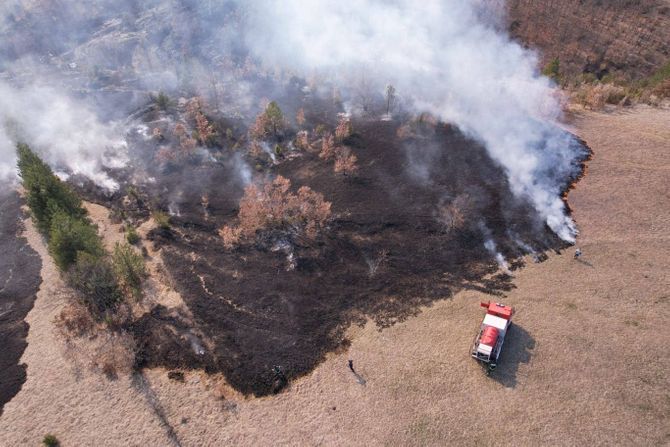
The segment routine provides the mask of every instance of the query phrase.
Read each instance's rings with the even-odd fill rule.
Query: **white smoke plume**
[[[430,0],[419,2],[410,0],[341,2],[336,0],[286,1],[257,0],[243,3],[248,10],[248,44],[254,54],[267,64],[303,74],[331,74],[342,83],[351,82],[361,73],[375,80],[382,95],[385,84],[393,84],[404,97],[411,99],[416,109],[432,112],[484,144],[492,158],[506,171],[513,194],[528,198],[551,229],[564,240],[573,242],[577,231],[560,197],[562,184],[574,171],[579,150],[570,135],[555,126],[561,110],[556,89],[548,79],[538,74],[536,57],[495,28],[496,20],[486,19],[486,14],[498,8],[485,8],[479,0]]]
[[[92,96],[108,94],[96,102],[96,114],[119,117],[132,102],[136,106],[147,97],[147,90],[184,89],[228,95],[220,102],[228,107],[258,102],[242,96],[273,96],[271,92],[250,91],[235,61],[248,52],[276,73],[291,72],[306,78],[332,80],[349,98],[371,88],[381,98],[388,83],[393,85],[404,106],[435,114],[483,144],[507,174],[512,192],[530,201],[548,226],[564,240],[573,242],[577,231],[560,197],[565,180],[577,172],[576,160],[582,153],[572,137],[554,124],[560,119],[559,94],[552,82],[538,74],[536,56],[508,38],[503,23],[504,0],[360,0],[353,2],[330,0],[250,0],[246,1],[146,0],[62,0],[53,3],[28,0],[9,0],[0,7],[0,68],[21,81],[12,85],[35,85],[22,75],[23,60],[32,55],[51,78],[50,86],[60,86],[59,76],[66,76],[69,92],[89,92]],[[63,89],[13,88],[1,85],[2,129],[9,123],[18,123],[28,143],[33,143],[51,163],[88,176],[112,189],[115,183],[103,173],[104,154],[118,145],[113,131]],[[13,176],[13,132],[0,130],[0,176]],[[91,87],[101,82],[112,88]]]
[[[125,153],[125,143],[111,126],[100,123],[95,114],[84,105],[47,87],[34,86],[26,88],[19,88],[0,82],[0,180],[12,181],[16,179],[16,143],[26,142],[45,158],[57,172],[62,168],[67,170],[67,174],[81,175],[87,177],[106,190],[113,191],[118,188],[118,184],[104,172],[103,167],[113,168],[122,166],[126,162]]]

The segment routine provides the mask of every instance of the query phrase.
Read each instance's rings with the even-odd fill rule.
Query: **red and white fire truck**
[[[505,337],[511,325],[511,318],[513,314],[513,308],[499,303],[485,302],[481,302],[480,305],[486,308],[487,312],[481,325],[479,332],[474,341],[471,351],[472,357],[481,362],[487,366],[487,372],[494,370],[497,364],[504,341]]]

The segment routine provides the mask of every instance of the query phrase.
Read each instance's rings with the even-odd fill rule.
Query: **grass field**
[[[670,444],[670,360],[666,352],[670,337],[667,323],[670,312],[670,110],[639,107],[605,113],[585,113],[573,117],[574,130],[595,152],[587,173],[568,197],[581,233],[577,242],[583,253],[582,260],[574,260],[571,251],[550,255],[544,263],[529,263],[514,275],[515,289],[499,300],[515,307],[517,312],[498,370],[488,378],[467,353],[483,315],[479,300],[498,299],[473,291],[460,292],[452,299],[439,302],[409,320],[380,331],[372,323],[350,329],[351,346],[347,351],[330,355],[313,373],[293,383],[287,391],[273,398],[243,399],[215,377],[187,372],[184,383],[169,380],[165,370],[148,370],[143,374],[153,393],[150,397],[126,378],[111,382],[71,368],[53,337],[52,318],[62,301],[51,261],[35,234],[27,238],[44,260],[44,284],[29,315],[30,330],[24,359],[29,377],[21,392],[6,406],[0,422],[0,445],[36,445],[47,432],[55,434],[66,445],[168,445],[175,440],[166,436],[168,423],[182,445],[665,445]],[[366,384],[362,386],[346,365],[349,358]]]

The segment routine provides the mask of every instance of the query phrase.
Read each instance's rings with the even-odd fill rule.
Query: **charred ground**
[[[0,349],[3,353],[0,359],[0,415],[4,405],[18,393],[26,379],[26,365],[19,362],[27,344],[28,324],[23,320],[32,308],[40,282],[40,274],[41,262],[36,252],[30,248],[25,238],[21,236],[23,229],[21,223],[24,216],[21,208],[22,202],[17,192],[0,192],[0,234],[8,236],[0,239],[0,249],[3,254],[0,260]]]
[[[244,151],[244,128],[229,122],[215,125],[236,129],[207,149],[180,162],[155,163],[155,143],[136,141],[137,164],[156,180],[135,190],[133,201],[118,195],[104,201],[122,216],[144,219],[151,209],[173,210],[171,229],[154,229],[149,236],[162,251],[163,260],[174,286],[189,308],[186,313],[159,307],[131,325],[139,344],[138,367],[159,366],[222,372],[233,387],[246,394],[263,395],[275,392],[284,385],[271,370],[278,365],[289,380],[308,373],[331,352],[347,346],[346,331],[349,326],[373,319],[381,329],[419,312],[421,307],[451,296],[466,287],[500,295],[514,287],[509,273],[501,270],[494,256],[497,250],[517,269],[520,255],[533,252],[541,259],[545,250],[559,250],[565,245],[548,229],[530,205],[512,195],[505,173],[488,155],[485,149],[454,127],[437,123],[421,125],[408,135],[398,136],[402,121],[361,118],[353,121],[354,132],[344,142],[358,158],[359,169],[353,176],[333,173],[333,164],[319,157],[318,149],[297,150],[291,146],[272,160],[251,160]],[[244,188],[238,173],[240,160],[253,166],[255,178],[282,176],[292,181],[292,190],[307,185],[332,203],[333,219],[316,240],[298,237],[263,237],[231,250],[225,248],[216,230],[235,219]],[[307,109],[308,126],[325,123],[332,129],[336,124],[338,109],[326,110],[320,102]],[[453,202],[462,197],[464,223],[456,226],[447,225],[440,217],[440,207]],[[153,127],[162,117],[154,109],[143,117]],[[279,142],[285,145],[294,134],[287,133]],[[494,250],[484,247],[487,240],[496,242]],[[293,256],[295,268],[289,267],[288,252]]]

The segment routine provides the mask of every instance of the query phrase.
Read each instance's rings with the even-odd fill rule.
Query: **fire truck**
[[[505,337],[511,326],[511,318],[514,312],[513,308],[499,303],[485,302],[479,304],[488,310],[487,311],[471,349],[471,356],[486,366],[487,374],[495,369],[501,352]]]

